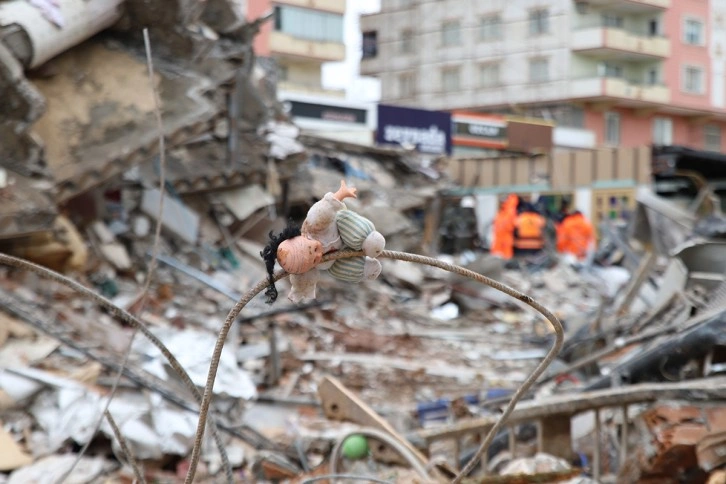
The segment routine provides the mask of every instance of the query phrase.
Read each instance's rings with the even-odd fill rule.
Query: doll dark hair
[[[271,230],[269,234],[270,241],[260,253],[264,261],[268,275],[269,285],[265,293],[267,304],[271,304],[276,301],[278,294],[275,284],[274,275],[274,268],[277,256],[277,250],[280,244],[284,241],[295,237],[301,235],[300,226],[291,221],[289,221],[287,226],[276,237]]]

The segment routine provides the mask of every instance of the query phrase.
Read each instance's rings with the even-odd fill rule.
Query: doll
[[[345,198],[356,197],[356,190],[347,186],[343,180],[337,193],[329,192],[311,207],[301,228],[289,226],[278,236],[270,235],[271,241],[261,254],[265,260],[270,284],[266,292],[268,304],[275,302],[277,295],[273,277],[275,260],[289,274],[292,288],[288,298],[296,303],[306,299],[314,299],[320,270],[326,270],[336,279],[347,282],[358,282],[377,278],[381,271],[381,263],[376,259],[385,248],[385,239],[375,228],[371,221],[348,209],[343,202]],[[365,255],[356,257],[335,260],[321,263],[322,255],[340,250],[363,251]]]

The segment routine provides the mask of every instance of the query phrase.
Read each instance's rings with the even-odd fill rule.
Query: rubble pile
[[[722,215],[714,210],[704,215],[642,190],[634,220],[626,231],[604,223],[594,266],[552,256],[544,260],[507,262],[472,249],[451,255],[432,252],[439,229],[432,214],[448,184],[431,162],[410,151],[368,147],[300,134],[275,104],[275,63],[253,57],[252,39],[265,19],[248,22],[238,15],[233,1],[164,3],[163,15],[156,3],[128,1],[79,38],[42,62],[0,36],[0,88],[15,108],[0,114],[0,196],[4,201],[0,223],[0,251],[64,273],[140,319],[182,365],[196,390],[203,390],[217,334],[230,308],[267,273],[261,251],[289,220],[301,222],[312,205],[344,179],[359,192],[346,206],[374,223],[390,250],[424,253],[498,280],[536,299],[564,322],[566,344],[554,363],[519,404],[475,471],[472,482],[724,482],[725,386],[726,251]],[[348,285],[323,274],[314,300],[295,305],[281,296],[273,306],[258,296],[242,310],[223,350],[196,482],[224,482],[228,465],[236,482],[301,482],[335,472],[398,482],[448,482],[470,459],[512,395],[545,355],[554,340],[551,326],[528,306],[480,283],[427,266],[385,259],[378,280]],[[187,474],[198,418],[199,402],[159,349],[107,304],[33,272],[2,266],[0,278],[0,482],[130,482],[136,477],[105,410],[112,419],[147,481],[178,482]],[[154,49],[155,81],[161,102],[166,146],[160,157],[153,90],[140,89],[148,83],[141,28],[149,24]],[[15,1],[0,3],[0,27],[13,12],[10,7],[40,8]],[[50,1],[43,13],[59,21]],[[148,291],[142,290],[151,267],[154,275]],[[280,294],[288,294],[290,282],[279,281]],[[161,241],[154,245],[156,223],[161,224]]]
[[[282,299],[271,307],[257,297],[243,311],[223,353],[212,406],[229,461],[239,479],[299,479],[329,472],[333,448],[349,435],[365,435],[366,428],[386,432],[409,447],[415,461],[439,463],[425,474],[427,479],[444,480],[468,460],[502,406],[544,355],[552,340],[551,329],[537,313],[492,289],[433,268],[386,260],[380,279],[362,284],[339,284],[329,277],[321,278],[317,300],[297,306]],[[606,474],[630,482],[675,482],[680,479],[705,479],[719,473],[720,399],[724,397],[720,352],[724,298],[718,255],[724,242],[687,237],[668,257],[652,252],[643,238],[603,242],[602,260],[620,260],[618,265],[573,266],[563,259],[550,267],[505,264],[499,259],[475,252],[437,256],[503,282],[535,298],[556,313],[567,329],[566,346],[530,396],[515,409],[510,429],[496,437],[480,470],[487,482],[561,482],[604,481]],[[106,420],[94,434],[133,332],[101,307],[59,284],[13,269],[5,269],[0,280],[2,346],[0,350],[4,469],[10,482],[26,482],[34,475],[68,470],[81,445],[91,444],[73,475],[85,483],[104,475],[129,480],[133,475]],[[235,204],[247,195],[257,201],[265,190],[256,183],[234,191],[209,193],[208,211],[197,210],[198,239],[186,234],[189,224],[174,226],[180,212],[164,226],[155,278],[142,306],[143,271],[150,259],[155,214],[141,179],[128,172],[114,217],[97,219],[86,226],[81,239],[88,248],[84,267],[74,275],[118,306],[136,312],[177,358],[199,388],[204,386],[215,336],[232,304],[266,272],[260,254],[265,232],[280,223],[266,212],[238,217],[241,224],[254,217],[253,229],[229,241],[233,230],[214,219],[220,211],[227,219],[250,204]],[[197,405],[157,349],[140,335],[134,339],[122,379],[108,409],[148,479],[179,479],[185,474],[197,417]],[[402,482],[422,478],[401,455],[383,443],[370,444],[362,459],[341,455],[337,469]],[[221,479],[224,463],[208,434],[198,479]],[[333,179],[341,172],[313,157],[299,168]],[[372,197],[362,179],[360,199],[351,204],[364,213]],[[413,192],[436,193],[434,182],[422,176]],[[201,198],[187,197],[176,208],[202,207]],[[633,262],[623,256],[622,247],[631,247]],[[401,211],[413,228],[417,219]],[[640,209],[646,212],[649,199],[642,199]],[[396,178],[395,167],[382,172]]]

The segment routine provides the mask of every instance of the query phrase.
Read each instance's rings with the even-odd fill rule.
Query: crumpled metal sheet
[[[713,214],[699,220],[694,227],[694,235],[709,238],[722,238],[726,237],[726,216]]]
[[[637,199],[638,203],[633,224],[634,232],[632,236],[645,244],[652,245],[657,253],[666,254],[685,241],[692,231],[696,221],[695,215],[669,201],[656,195],[651,191],[644,190],[638,193]]]

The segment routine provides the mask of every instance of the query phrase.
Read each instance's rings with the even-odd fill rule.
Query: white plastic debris
[[[205,386],[212,353],[216,342],[216,336],[209,332],[192,329],[181,331],[175,328],[155,328],[153,331],[176,357],[189,374],[192,381],[201,388]],[[257,394],[256,388],[249,374],[239,366],[232,345],[227,344],[223,349],[214,389],[214,394],[249,400],[255,398]],[[174,372],[167,364],[166,360],[158,349],[145,339],[138,339],[134,343],[138,352],[145,354],[147,359],[143,365],[143,369],[162,379],[173,378]]]
[[[76,460],[75,454],[49,456],[41,459],[30,465],[17,470],[11,474],[7,484],[54,484],[60,482]],[[114,466],[108,462],[99,458],[83,457],[68,478],[62,481],[67,484],[83,484],[94,482],[102,474]]]
[[[450,302],[436,308],[432,309],[430,314],[432,318],[443,321],[447,321],[455,319],[459,316],[459,306],[452,302]]]

